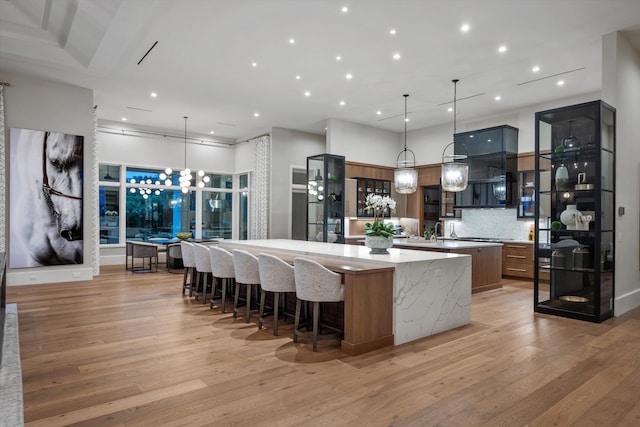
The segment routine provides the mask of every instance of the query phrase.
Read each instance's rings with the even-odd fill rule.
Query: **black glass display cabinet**
[[[518,129],[507,125],[454,134],[454,146],[455,154],[466,155],[469,167],[468,186],[464,191],[455,193],[455,208],[478,208],[509,207],[517,205],[517,164],[518,142]]]
[[[367,178],[356,178],[357,182],[357,216],[364,218],[373,218],[375,213],[371,210],[365,210],[366,204],[366,199],[369,194],[375,194],[381,196],[390,196],[391,190],[391,181]],[[383,213],[383,217],[387,218],[391,217],[391,209],[386,208]]]
[[[536,113],[536,135],[535,198],[538,207],[535,211],[536,235],[534,285],[534,311],[601,323],[613,315],[615,232],[615,109],[600,100]]]
[[[335,243],[344,243],[344,202],[345,180],[345,157],[328,154],[307,157],[307,241],[315,241]]]

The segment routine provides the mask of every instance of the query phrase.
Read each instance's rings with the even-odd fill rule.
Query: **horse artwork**
[[[10,216],[9,220],[10,236],[9,248],[10,252],[10,268],[16,268],[83,263],[83,137],[69,134],[12,128],[10,134]]]

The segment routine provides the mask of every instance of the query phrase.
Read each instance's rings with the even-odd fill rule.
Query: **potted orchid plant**
[[[384,215],[387,208],[394,213],[396,206],[395,200],[388,196],[383,196],[372,193],[367,195],[365,202],[365,211],[372,211],[374,220],[372,223],[368,222],[364,226],[365,240],[365,246],[372,248],[370,253],[377,254],[381,254],[388,253],[387,249],[393,245],[393,237],[395,233],[395,227],[391,224],[384,224]]]

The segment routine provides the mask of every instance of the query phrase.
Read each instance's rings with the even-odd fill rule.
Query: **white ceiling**
[[[23,74],[93,89],[100,120],[120,123],[123,116],[138,127],[183,134],[186,114],[190,135],[207,135],[208,139],[237,141],[269,131],[273,126],[323,133],[327,118],[337,118],[399,132],[403,130],[404,93],[409,93],[410,130],[453,121],[447,109],[453,98],[452,78],[458,78],[458,120],[466,120],[502,113],[518,107],[599,90],[601,83],[601,36],[620,29],[640,51],[640,0],[199,0],[0,0],[0,71]],[[459,30],[464,22],[472,28],[465,34]],[[157,40],[157,44],[141,63],[137,63]],[[500,44],[508,45],[507,53],[497,53]],[[541,68],[537,74],[530,71],[535,64]],[[563,87],[556,86],[559,79],[566,81]],[[400,52],[399,61],[391,57]],[[397,35],[388,34],[393,27]]]

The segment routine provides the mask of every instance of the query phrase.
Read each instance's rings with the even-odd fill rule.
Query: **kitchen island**
[[[422,239],[404,239],[394,239],[394,247],[415,250],[443,252],[472,255],[472,293],[495,289],[502,288],[502,243],[478,241],[444,240],[440,240],[433,242]]]
[[[465,255],[391,248],[388,255],[371,255],[367,247],[361,246],[277,239],[262,240],[223,240],[218,245],[228,250],[241,249],[254,253],[270,253],[290,262],[297,256],[314,259],[329,268],[343,274],[345,286],[343,352],[354,355],[393,344],[398,345],[470,323],[471,316],[471,256]]]

